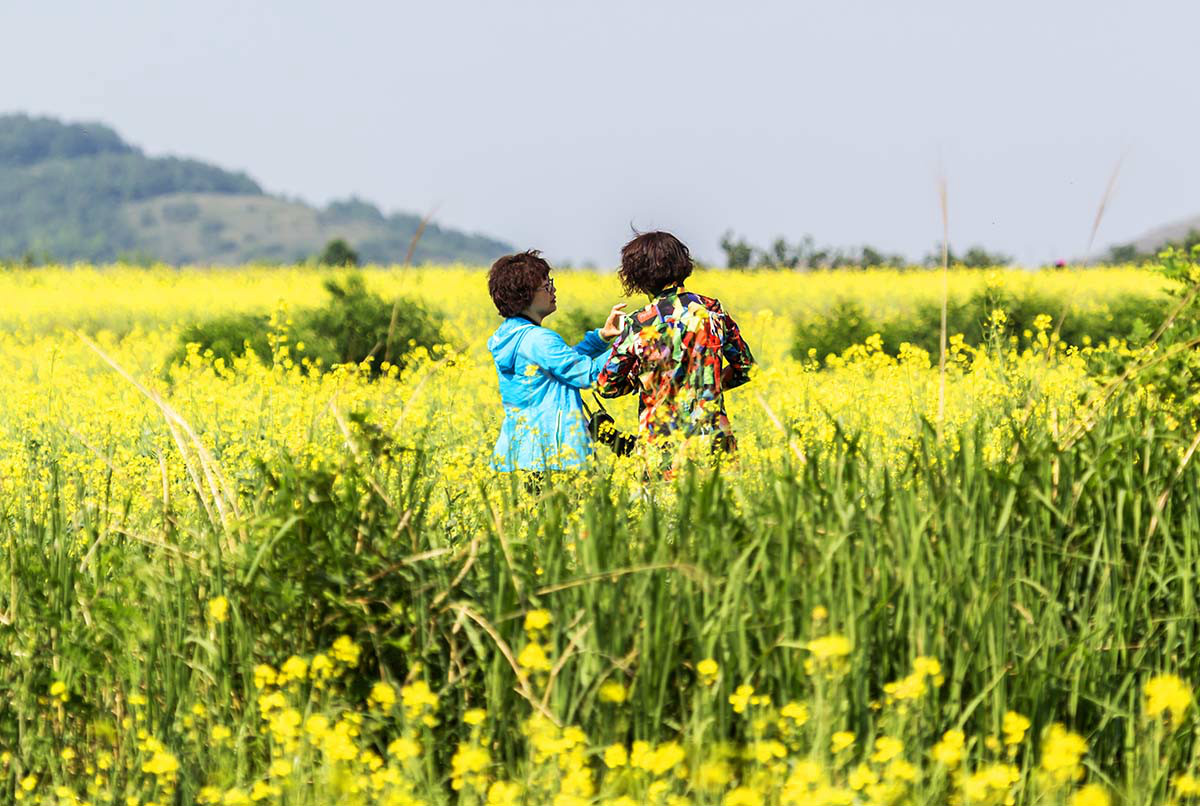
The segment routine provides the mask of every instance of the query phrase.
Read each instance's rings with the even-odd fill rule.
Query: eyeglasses
[[[551,292],[555,291],[555,284],[553,278],[548,278],[544,284],[540,288],[540,290]]]

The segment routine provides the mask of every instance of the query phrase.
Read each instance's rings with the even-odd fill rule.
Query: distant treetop
[[[141,153],[138,149],[124,142],[113,129],[98,123],[65,124],[50,118],[18,115],[0,115],[0,166],[22,167],[57,159],[71,159],[102,154],[130,154]]]

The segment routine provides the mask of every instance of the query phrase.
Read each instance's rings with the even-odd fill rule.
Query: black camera
[[[583,406],[585,414],[588,418],[588,432],[594,441],[607,445],[619,456],[626,456],[632,454],[636,441],[635,437],[622,433],[616,428],[614,419],[596,398],[597,411],[591,412],[585,403]]]

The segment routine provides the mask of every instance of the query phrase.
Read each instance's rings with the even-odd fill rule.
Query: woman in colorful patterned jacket
[[[639,395],[639,435],[649,444],[673,434],[685,437],[711,436],[713,450],[733,451],[735,444],[722,393],[748,382],[754,359],[733,318],[726,313],[718,300],[687,291],[682,285],[694,269],[688,248],[675,237],[664,231],[640,234],[622,248],[619,276],[627,294],[641,293],[650,297],[650,304],[629,316],[596,383],[598,394],[612,398],[636,391]]]
[[[606,360],[610,341],[620,332],[619,321],[624,303],[613,306],[604,327],[589,331],[578,345],[568,346],[559,334],[542,326],[543,320],[556,310],[555,288],[550,266],[535,250],[499,258],[488,273],[489,293],[504,320],[487,342],[495,363],[505,415],[493,455],[492,468],[502,471],[523,471],[566,470],[581,467],[593,453],[579,390],[592,385]]]

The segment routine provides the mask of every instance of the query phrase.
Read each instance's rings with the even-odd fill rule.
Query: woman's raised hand
[[[626,307],[626,303],[620,303],[613,306],[607,319],[604,325],[600,330],[601,337],[607,341],[611,341],[619,335],[623,327],[623,321],[624,315],[622,311]]]

